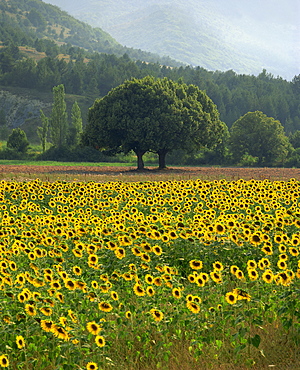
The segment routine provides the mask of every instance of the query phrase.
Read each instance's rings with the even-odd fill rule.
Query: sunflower
[[[239,269],[239,267],[235,265],[231,265],[230,268],[230,273],[234,275],[235,275],[236,271],[240,270]]]
[[[73,266],[73,267],[72,269],[74,274],[78,276],[80,276],[82,273],[82,269],[78,266]]]
[[[138,296],[144,296],[146,293],[144,289],[140,284],[136,283],[133,288],[134,293]]]
[[[61,303],[64,303],[64,297],[62,293],[61,292],[57,292],[55,296]]]
[[[194,274],[189,274],[188,277],[189,282],[191,283],[195,283],[197,278],[198,278],[198,276]]]
[[[55,290],[59,290],[61,289],[61,285],[59,281],[60,280],[56,280],[54,281],[53,281],[50,283],[50,287]]]
[[[198,296],[193,296],[193,302],[197,303],[201,303],[202,301],[202,299]]]
[[[162,278],[160,277],[155,277],[153,281],[154,285],[159,286],[161,286],[163,281],[162,282]]]
[[[237,295],[237,300],[245,300],[250,301],[251,299],[251,295],[249,294],[244,290],[237,288],[232,291],[233,294]]]
[[[67,341],[71,338],[70,337],[67,331],[62,327],[55,324],[53,324],[51,330],[50,330],[53,335],[58,338]]]
[[[259,234],[254,234],[251,236],[251,240],[252,244],[254,244],[256,246],[260,244],[262,242],[261,237]]]
[[[110,294],[111,298],[116,301],[119,300],[119,296],[117,292],[113,291],[111,291]]]
[[[69,315],[73,323],[74,321],[75,325],[78,321],[77,317],[76,316],[72,310],[68,310],[68,317]]]
[[[163,317],[164,317],[163,313],[159,310],[156,309],[152,309],[151,308],[150,313],[156,322],[158,322],[162,321]]]
[[[277,263],[277,267],[280,269],[285,270],[287,269],[287,264],[285,260],[279,259]]]
[[[18,349],[21,349],[25,347],[25,341],[23,336],[20,335],[16,337],[16,342]]]
[[[89,370],[98,370],[98,365],[94,362],[88,362],[86,366],[86,369]]]
[[[147,295],[151,297],[154,296],[155,292],[155,289],[151,286],[147,286],[146,291]]]
[[[248,274],[248,275],[251,281],[254,281],[258,279],[259,275],[256,269],[252,268],[250,268],[247,270]]]
[[[151,258],[149,254],[147,253],[142,253],[140,257],[141,257],[142,261],[146,262],[150,262],[151,260]]]
[[[98,347],[104,347],[106,343],[105,338],[102,336],[97,335],[95,338],[95,342]]]
[[[226,292],[225,298],[226,302],[230,304],[235,304],[237,301],[237,297],[236,293],[232,292],[228,292],[227,294]]]
[[[36,314],[36,309],[33,305],[29,304],[26,304],[25,307],[25,312],[30,316],[35,316]]]
[[[195,313],[195,314],[200,312],[200,307],[196,302],[192,301],[187,301],[186,305],[187,307],[191,312]]]
[[[213,281],[218,284],[222,283],[222,277],[221,273],[220,273],[217,271],[212,271],[211,273],[210,271],[210,276]]]
[[[75,290],[76,288],[76,283],[71,279],[66,279],[64,282],[66,288],[70,290]]]
[[[43,307],[39,309],[41,310],[40,311],[46,316],[50,316],[52,313],[52,309],[49,307]]]
[[[236,278],[240,280],[243,280],[244,278],[244,274],[242,270],[238,269],[235,274]]]
[[[272,245],[270,245],[264,244],[262,248],[261,247],[262,252],[263,252],[267,255],[271,255],[273,254],[273,250]]]
[[[218,261],[217,261],[213,263],[213,267],[215,271],[222,271],[224,268],[222,263]]]
[[[191,260],[189,263],[190,267],[195,270],[202,269],[203,265],[203,262],[199,260]]]
[[[294,247],[289,247],[289,253],[293,256],[295,257],[299,255],[299,251],[298,248]]]
[[[89,332],[90,333],[94,335],[98,335],[101,330],[101,326],[99,325],[94,321],[90,322],[88,322],[86,326],[86,327]]]
[[[125,257],[126,253],[124,248],[119,247],[115,249],[114,252],[115,256],[119,259],[123,259]]]
[[[112,311],[113,308],[112,305],[108,302],[103,301],[99,303],[98,306],[99,309],[104,312],[108,312]]]
[[[162,253],[162,248],[158,245],[154,245],[152,249],[152,251],[155,255],[160,256]]]
[[[262,277],[263,281],[269,284],[270,282],[271,284],[274,278],[273,272],[271,270],[267,269],[267,271],[266,269],[262,275]]]
[[[172,291],[173,298],[174,297],[178,299],[181,298],[182,294],[181,296],[181,290],[178,288],[173,288]]]
[[[132,314],[131,311],[126,311],[125,316],[127,319],[131,319],[132,318]]]
[[[52,320],[41,320],[40,325],[43,330],[47,332],[51,332],[52,327],[54,324]]]
[[[1,355],[0,358],[0,366],[4,368],[5,367],[9,367],[9,361],[7,355]]]
[[[248,260],[247,263],[247,269],[255,269],[257,268],[257,264],[255,260]]]
[[[64,326],[64,328],[67,324],[67,320],[69,319],[65,318],[67,317],[61,316],[59,319],[60,324]]]
[[[154,279],[152,275],[148,274],[146,274],[145,277],[145,282],[148,284],[152,284]]]
[[[283,240],[282,235],[277,234],[277,235],[274,236],[274,241],[279,244],[282,243]]]

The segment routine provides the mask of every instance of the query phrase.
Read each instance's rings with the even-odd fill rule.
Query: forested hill
[[[152,53],[123,46],[107,33],[98,27],[94,28],[89,25],[74,18],[64,11],[53,5],[47,4],[39,0],[0,0],[0,42],[7,43],[8,41],[13,42],[19,46],[31,46],[36,47],[37,40],[43,39],[44,43],[43,47],[48,55],[52,55],[56,52],[52,50],[59,45],[64,45],[66,50],[71,46],[79,47],[91,52],[97,52],[117,55],[122,56],[125,52],[131,58],[136,60],[138,59],[150,62],[158,62],[161,64],[167,64],[171,66],[179,66],[183,63],[179,63],[167,57],[162,58],[157,54]]]
[[[213,72],[200,67],[183,66],[170,68],[169,63],[145,62],[143,58],[130,58],[129,54],[111,54],[115,49],[125,51],[108,35],[72,18],[57,8],[36,0],[8,0],[0,2],[0,40],[2,44],[0,48],[0,85],[11,92],[13,96],[19,94],[20,88],[33,90],[42,100],[43,93],[48,94],[47,104],[52,97],[52,87],[64,83],[66,94],[81,102],[82,114],[85,120],[88,109],[97,98],[105,95],[114,87],[133,77],[140,78],[149,75],[156,77],[167,77],[174,80],[182,78],[185,83],[194,84],[206,91],[208,95],[217,105],[222,120],[230,127],[232,123],[247,112],[258,110],[279,120],[284,126],[287,134],[300,129],[300,76],[295,76],[291,82],[274,76],[264,69],[258,76],[237,74],[231,70],[224,72],[217,71]],[[11,113],[9,107],[0,101],[0,122],[8,122],[5,116]],[[80,48],[75,46],[87,40],[98,45],[103,52],[94,52],[95,46]],[[28,116],[22,119],[28,123],[37,112],[28,112]],[[17,125],[23,124],[20,118]],[[104,45],[102,50],[99,45]]]

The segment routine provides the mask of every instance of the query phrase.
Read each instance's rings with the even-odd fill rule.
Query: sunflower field
[[[218,180],[213,181],[187,180],[127,182],[42,181],[38,179],[32,181],[0,181],[0,332],[0,367],[12,369],[58,370],[79,369],[95,370],[100,369],[221,369],[277,366],[281,369],[299,369],[300,319],[300,190],[298,181]]]

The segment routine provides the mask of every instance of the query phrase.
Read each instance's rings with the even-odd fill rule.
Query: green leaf
[[[250,344],[251,344],[255,347],[258,348],[261,341],[261,339],[259,335],[257,333],[255,336],[250,338],[249,340]]]

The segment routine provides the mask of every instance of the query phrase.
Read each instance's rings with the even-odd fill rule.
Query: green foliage
[[[69,127],[68,137],[68,141],[69,145],[74,146],[78,146],[80,142],[81,136],[83,130],[82,126],[82,122],[81,111],[77,101],[75,101],[72,107],[71,114],[71,123]]]
[[[53,103],[51,115],[50,120],[50,132],[51,138],[53,145],[57,147],[61,147],[66,144],[67,134],[67,113],[66,109],[65,96],[64,85],[61,84],[53,88]]]
[[[114,89],[104,98],[96,100],[93,106],[89,110],[88,123],[83,136],[83,143],[101,149],[120,151],[127,153],[132,150],[136,153],[138,160],[138,168],[143,168],[142,156],[148,151],[159,153],[159,168],[165,167],[165,157],[167,153],[177,149],[194,150],[202,146],[212,147],[219,142],[226,131],[226,127],[220,120],[217,108],[205,93],[193,85],[187,85],[181,82],[177,83],[169,79],[155,79],[149,76],[142,79],[132,79]]]
[[[7,148],[10,149],[19,153],[25,154],[27,151],[29,144],[26,134],[22,129],[18,128],[14,129],[13,129],[11,134],[9,135],[7,143]]]
[[[283,163],[286,158],[291,147],[284,131],[282,124],[277,120],[271,117],[268,117],[260,111],[253,112],[248,112],[234,123],[231,129],[231,136],[230,143],[235,163],[238,162],[247,155],[258,159],[257,161],[258,165],[266,165],[268,166]]]
[[[300,148],[300,130],[295,131],[293,134],[292,134],[289,136],[289,140],[294,149]]]
[[[53,146],[35,158],[36,160],[47,161],[72,162],[92,162],[96,163],[103,162],[110,162],[116,159],[107,156],[95,149],[91,147],[73,146],[72,148],[64,146],[59,148]]]
[[[48,116],[47,118],[41,109],[40,113],[41,113],[40,117],[42,124],[42,126],[39,126],[37,129],[37,133],[41,141],[43,154],[44,153],[46,149],[47,137],[49,125],[49,121]]]

